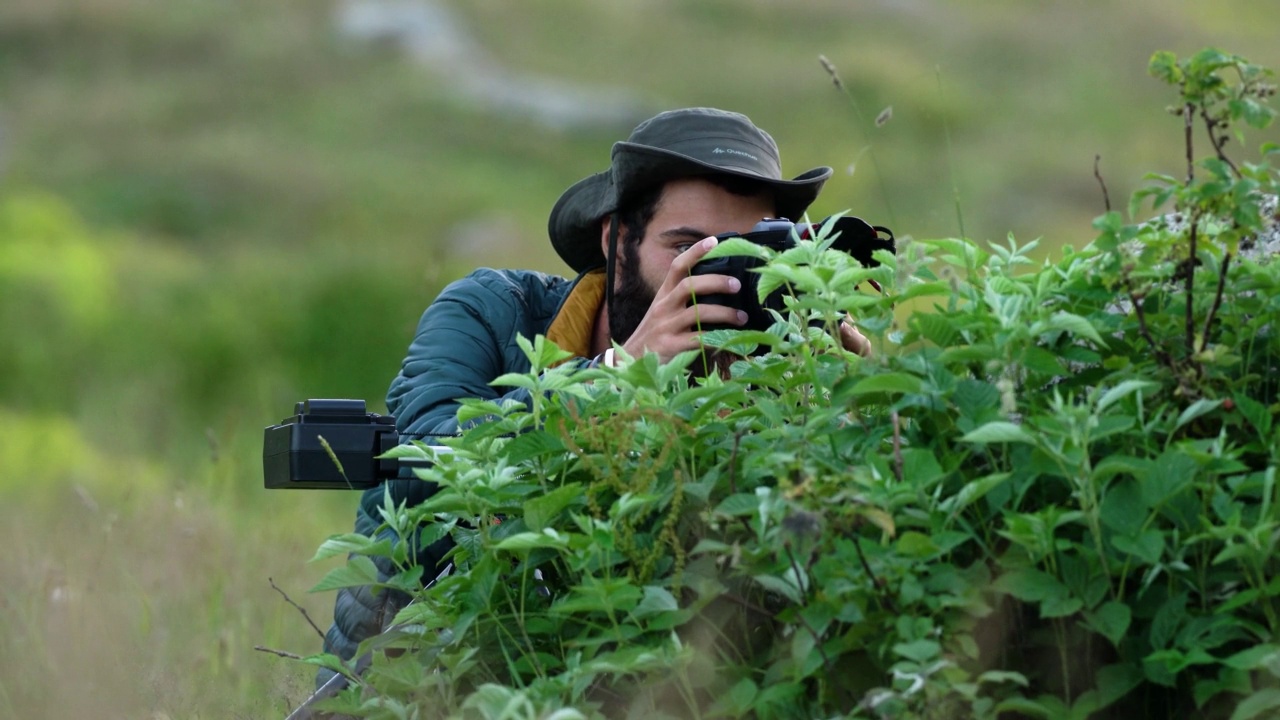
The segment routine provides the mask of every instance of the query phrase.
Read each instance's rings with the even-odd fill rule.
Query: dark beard
[[[614,292],[612,301],[608,308],[608,316],[611,339],[620,344],[625,343],[634,332],[647,313],[656,295],[656,291],[648,286],[640,274],[637,244],[624,241],[619,266],[621,273],[621,285]]]

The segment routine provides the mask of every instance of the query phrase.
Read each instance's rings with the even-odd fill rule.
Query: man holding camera
[[[571,186],[551,209],[549,232],[553,247],[578,276],[573,280],[527,271],[481,269],[447,287],[425,312],[401,369],[390,388],[386,402],[401,436],[425,438],[458,433],[456,414],[462,398],[529,400],[525,389],[503,394],[488,383],[502,374],[527,372],[530,366],[515,337],[543,335],[571,353],[583,364],[613,364],[615,343],[632,357],[655,352],[663,362],[699,346],[699,328],[705,325],[741,326],[748,320],[744,312],[720,304],[690,304],[691,296],[732,295],[741,289],[739,278],[715,274],[692,274],[692,269],[717,243],[716,234],[749,232],[762,218],[783,217],[798,222],[832,173],[830,167],[815,168],[789,181],[782,178],[778,149],[772,138],[743,115],[704,107],[665,112],[638,125],[627,140],[613,145],[611,167]],[[350,659],[360,641],[380,632],[393,609],[403,604],[402,593],[361,588],[340,590],[325,650]],[[356,532],[372,535],[378,531],[384,488],[366,490],[357,513]],[[423,502],[436,489],[429,483],[405,478],[384,483],[395,504]],[[429,579],[450,545],[447,539],[416,551]],[[847,321],[839,327],[844,348],[864,355],[870,343]],[[395,571],[386,563],[378,569],[385,578]]]

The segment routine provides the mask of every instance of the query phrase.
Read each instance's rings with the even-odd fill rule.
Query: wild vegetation
[[[1271,74],[1237,56],[1207,49],[1184,59],[1159,51],[1149,70],[1177,91],[1172,111],[1185,128],[1185,174],[1154,176],[1130,203],[1168,210],[1167,222],[1128,223],[1114,210],[1098,218],[1095,242],[1036,264],[1013,239],[985,250],[966,240],[916,240],[867,269],[820,238],[779,254],[743,240],[727,240],[712,253],[761,256],[761,297],[782,286],[794,295],[770,332],[716,331],[712,346],[749,354],[725,376],[690,378],[696,351],[664,366],[647,356],[615,368],[580,370],[543,338],[522,343],[534,368],[494,382],[532,391],[533,404],[468,401],[458,417],[475,423],[440,457],[428,446],[400,448],[396,456],[437,458],[420,476],[442,489],[422,506],[383,508],[397,543],[344,534],[325,542],[317,557],[351,554],[317,589],[369,583],[375,576],[370,556],[392,557],[402,571],[386,584],[415,594],[396,620],[402,628],[365,644],[381,652],[332,709],[363,717],[585,718],[590,717],[922,718],[1269,717],[1280,710],[1280,490],[1279,330],[1280,262],[1246,251],[1276,224],[1277,146],[1264,146],[1261,159],[1232,159],[1223,145],[1273,121]],[[454,572],[418,592],[425,570],[409,562],[405,546],[425,523],[423,543],[451,535]],[[845,313],[854,313],[880,345],[869,360],[842,351],[829,332]],[[911,299],[933,303],[899,327],[893,309]],[[311,662],[351,673],[337,658],[317,655]],[[859,290],[873,280],[883,295]]]
[[[353,41],[334,32],[335,3],[120,0],[8,0],[0,5],[0,449],[0,576],[0,715],[16,717],[258,717],[282,714],[308,692],[313,671],[252,650],[258,644],[308,654],[320,643],[268,579],[326,625],[332,595],[304,593],[335,563],[304,565],[323,538],[350,526],[354,499],[346,494],[273,494],[260,489],[260,432],[305,396],[364,396],[376,409],[422,309],[444,282],[479,264],[500,264],[563,271],[544,241],[545,213],[564,186],[605,164],[605,149],[632,124],[568,132],[477,107],[452,92],[451,78],[421,71],[392,48]],[[1214,43],[1271,65],[1280,17],[1254,0],[1179,5],[1143,0],[1086,12],[1077,3],[965,2],[951,4],[665,0],[655,3],[453,1],[449,4],[500,64],[570,81],[613,83],[622,78],[655,108],[707,103],[746,111],[780,139],[788,172],[826,163],[838,169],[814,214],[847,208],[904,236],[943,237],[959,233],[956,198],[971,238],[1044,236],[1034,258],[1084,238],[1102,203],[1091,171],[1095,154],[1115,198],[1125,196],[1146,169],[1181,176],[1181,127],[1149,111],[1168,100],[1142,70],[1155,47],[1187,52]],[[836,91],[818,56],[835,66],[848,94]]]

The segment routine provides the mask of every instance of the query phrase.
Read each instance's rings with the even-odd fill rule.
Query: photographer
[[[627,141],[613,145],[611,167],[570,186],[550,212],[549,232],[553,248],[579,276],[572,280],[529,271],[481,269],[447,287],[424,313],[399,375],[393,380],[386,400],[401,435],[424,437],[458,433],[458,400],[466,398],[529,400],[525,389],[502,394],[488,383],[503,374],[527,372],[530,366],[515,337],[543,335],[576,356],[576,363],[612,364],[615,342],[633,357],[654,351],[664,363],[681,352],[699,348],[699,325],[741,326],[748,319],[742,311],[716,304],[689,305],[692,295],[736,294],[742,286],[737,278],[717,274],[691,275],[691,269],[716,243],[715,235],[728,232],[748,233],[761,218],[782,216],[798,222],[832,173],[829,167],[815,168],[791,180],[783,180],[776,142],[742,115],[703,107],[665,112],[638,125]],[[325,650],[350,659],[360,641],[380,632],[393,609],[403,604],[402,593],[361,588],[339,591]],[[384,488],[366,490],[357,511],[356,532],[372,535],[378,530]],[[434,485],[410,478],[385,483],[394,503],[420,504],[435,490]],[[450,546],[447,538],[417,552],[428,579]],[[840,326],[841,342],[849,350],[866,355],[870,343],[847,321]],[[380,574],[389,575],[390,566],[379,565]]]

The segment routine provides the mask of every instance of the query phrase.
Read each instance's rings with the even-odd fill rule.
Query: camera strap
[[[617,213],[613,211],[610,215],[609,235],[606,265],[606,280],[605,297],[606,307],[612,308],[614,299],[614,281],[617,252],[618,226]],[[609,332],[612,336],[612,327]]]

